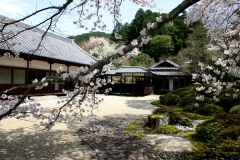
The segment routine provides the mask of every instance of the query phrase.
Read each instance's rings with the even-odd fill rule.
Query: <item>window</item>
[[[12,83],[17,84],[25,84],[25,70],[14,70],[14,82]]]
[[[112,76],[112,81],[115,83],[120,83],[120,76]]]
[[[1,76],[0,80],[0,84],[11,84],[11,69],[6,69],[0,68],[0,76]]]

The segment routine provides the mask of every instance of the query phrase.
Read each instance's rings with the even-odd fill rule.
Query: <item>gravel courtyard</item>
[[[134,159],[169,159],[168,155],[156,156],[157,150],[151,145],[146,142],[141,142],[131,137],[126,136],[122,134],[120,136],[121,129],[129,123],[121,118],[137,118],[149,115],[156,107],[149,103],[158,99],[159,95],[151,95],[143,97],[112,96],[110,95],[99,95],[100,98],[104,98],[104,101],[99,105],[98,110],[95,110],[95,114],[99,116],[99,121],[95,122],[90,119],[85,119],[81,122],[76,120],[72,120],[68,122],[57,124],[49,131],[44,131],[40,130],[35,120],[31,119],[19,120],[15,118],[11,118],[0,121],[0,159],[53,159],[61,159],[65,160],[70,159],[75,159],[86,160],[95,158],[96,159],[127,159],[125,158]],[[117,142],[116,137],[118,135],[117,139],[123,137],[123,140],[133,140],[137,145],[141,151],[147,148],[152,151],[151,155],[149,154],[138,153],[136,149],[131,152],[128,148],[129,153],[121,152],[121,154],[113,154],[109,157],[109,153],[113,153],[120,149],[118,143],[114,143],[116,148],[112,151],[107,149],[100,154],[99,149],[100,144],[107,146],[107,144],[103,141],[110,139]],[[35,97],[35,101],[41,102],[42,106],[58,107],[57,101],[59,99],[55,97]],[[94,139],[103,134],[107,130],[113,138],[105,137],[97,143]],[[103,127],[105,128],[97,131],[91,130],[91,125],[101,125],[96,128]],[[120,155],[120,158],[115,156]],[[165,151],[161,152],[165,154]]]

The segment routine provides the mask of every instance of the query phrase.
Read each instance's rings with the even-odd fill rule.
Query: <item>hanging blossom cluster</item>
[[[96,115],[94,115],[93,110],[97,108],[99,104],[103,99],[99,100],[95,93],[98,92],[99,87],[105,86],[109,83],[114,84],[111,80],[98,78],[96,76],[99,70],[95,69],[94,71],[84,75],[85,76],[77,76],[82,73],[86,73],[89,71],[88,67],[79,67],[77,71],[72,71],[68,73],[63,73],[61,78],[65,81],[68,77],[73,79],[77,78],[86,84],[82,87],[75,85],[75,86],[73,91],[68,91],[63,88],[63,93],[69,97],[56,103],[61,104],[63,106],[56,109],[52,109],[41,107],[41,104],[36,102],[32,103],[28,103],[22,104],[16,107],[14,106],[19,102],[19,98],[16,96],[14,96],[3,94],[1,96],[3,100],[0,100],[0,115],[6,114],[9,110],[13,110],[12,113],[3,118],[12,117],[25,118],[31,116],[36,119],[40,120],[40,125],[50,130],[52,126],[54,126],[55,122],[64,122],[71,118],[76,118],[80,120],[85,117],[91,117],[96,118]],[[34,89],[41,89],[47,86],[48,82],[47,83],[47,78],[43,78],[40,82],[36,79],[31,82],[38,85]],[[59,73],[64,71],[61,66],[58,70]],[[111,88],[107,88],[105,92],[111,91]],[[25,102],[27,101],[25,98]]]
[[[85,30],[95,31],[96,29],[100,29],[105,30],[107,27],[103,21],[102,20],[104,17],[102,13],[107,11],[111,15],[113,16],[114,20],[115,24],[116,23],[121,20],[122,16],[120,7],[122,2],[121,0],[114,0],[116,1],[109,0],[111,1],[107,0],[97,1],[91,0],[86,3],[81,3],[84,1],[79,2],[75,2],[75,5],[70,7],[70,12],[75,14],[77,12],[80,16],[77,20],[72,23],[82,28],[85,28]],[[154,8],[156,5],[153,0],[141,0],[139,1],[131,1],[134,3],[142,7]],[[93,27],[88,29],[87,25],[87,21],[89,20],[94,20],[93,23]],[[93,9],[96,8],[98,9]]]
[[[10,23],[11,23],[15,20],[11,18],[2,18],[4,19],[0,19],[0,32],[1,36],[0,43],[1,48],[7,50],[12,51],[10,52],[5,52],[4,55],[10,58],[19,58],[20,53],[14,49],[17,46],[22,44],[20,42],[16,42],[15,43],[14,38],[17,33],[17,31],[13,30],[10,28],[4,28],[4,25]],[[13,24],[17,26],[19,24]]]
[[[214,88],[196,88],[197,91],[205,90],[205,93],[210,93],[214,92],[215,94],[213,98],[217,101],[220,101],[217,97],[221,92],[223,88],[235,88],[240,85],[238,81],[232,82],[225,82],[225,78],[230,75],[238,79],[240,75],[239,63],[240,57],[240,19],[239,9],[240,7],[239,0],[202,0],[190,7],[187,17],[187,24],[200,20],[208,29],[207,35],[211,38],[210,44],[208,46],[208,50],[216,53],[212,58],[212,64],[204,64],[203,62],[199,62],[198,66],[199,65],[202,71],[201,78],[203,83],[211,84]],[[237,94],[233,93],[233,96],[228,93],[224,96],[231,96],[236,99]],[[198,100],[202,100],[202,97],[197,97]],[[238,92],[238,90],[234,89],[235,92]]]
[[[152,23],[148,22],[147,25],[147,29],[145,28],[144,27],[142,31],[140,31],[140,35],[144,37],[141,38],[143,44],[148,44],[151,39],[152,39],[151,36],[148,35],[147,32],[152,29],[155,29],[157,25],[158,22],[162,22],[162,16],[158,16],[160,17],[156,17],[156,22]],[[165,24],[169,27],[173,25],[173,22],[169,22]]]
[[[90,50],[90,54],[97,57],[97,58],[101,60],[117,53],[115,49],[116,49],[117,45],[118,44],[113,43],[111,44],[106,45],[102,44],[97,46]]]

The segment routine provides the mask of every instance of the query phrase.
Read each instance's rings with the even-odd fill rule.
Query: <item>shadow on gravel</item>
[[[14,160],[41,159],[60,159],[64,158],[75,159],[79,159],[79,157],[83,157],[82,153],[78,151],[86,150],[87,146],[80,145],[80,141],[78,137],[74,140],[69,140],[68,136],[77,136],[76,133],[69,133],[69,131],[58,130],[50,131],[36,131],[26,132],[23,127],[18,129],[15,129],[8,132],[1,130],[0,133],[0,159],[2,160],[9,159]]]
[[[137,109],[150,110],[155,110],[153,109],[158,108],[150,103],[155,100],[126,100],[126,105],[129,107]]]
[[[181,155],[177,152],[168,152],[154,148],[155,147],[144,141],[139,139],[128,135],[123,133],[123,128],[131,123],[125,120],[115,119],[110,119],[106,120],[102,120],[91,123],[86,127],[79,128],[78,134],[83,144],[90,145],[88,146],[97,154],[91,158],[103,160],[101,159],[112,159],[117,160],[126,159],[130,160],[131,159],[145,160],[176,159],[181,159]]]

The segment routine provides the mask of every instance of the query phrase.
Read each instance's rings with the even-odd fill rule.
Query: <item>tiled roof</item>
[[[175,70],[173,71],[179,70],[182,68],[170,67],[157,67],[155,68],[150,68],[151,71],[168,71]]]
[[[180,71],[155,71],[157,72],[152,71],[150,72],[156,75],[163,76],[180,76],[189,75],[187,74],[186,74]]]
[[[150,67],[150,69],[155,68],[161,68],[156,66],[158,66],[163,63],[166,62],[172,65],[174,66],[172,67],[181,68],[181,66],[165,58],[165,59],[162,60]]]
[[[140,66],[123,66],[117,70],[116,73],[147,73],[148,71],[149,70],[145,68]]]
[[[44,32],[44,31],[38,28],[34,28],[34,29],[27,30],[21,33],[15,37],[12,41],[12,42],[21,43],[20,45],[14,45],[13,49],[21,53],[28,54],[33,54],[39,56],[70,62],[81,64],[89,65],[92,63],[94,63],[98,60],[83,50],[76,44],[75,44],[73,40],[51,33],[48,32],[43,40],[39,50],[33,53],[34,49],[36,49],[41,39],[41,37]],[[23,23],[19,23],[16,25],[11,25],[5,28],[2,34],[6,34],[10,32],[9,31],[19,32],[27,28],[32,27],[28,25]],[[0,49],[5,49],[3,44],[0,43]],[[0,20],[7,18],[0,15]],[[1,40],[3,38],[1,37],[0,37]]]
[[[140,66],[122,66],[122,67],[118,69],[114,69],[112,68],[107,72],[104,74],[106,75],[121,74],[126,73],[124,74],[129,74],[133,73],[137,74],[142,73],[149,73],[148,69],[145,68]]]
[[[110,68],[110,70],[109,70],[105,73],[103,74],[106,75],[112,75],[116,74],[116,73],[118,69],[114,68]]]

